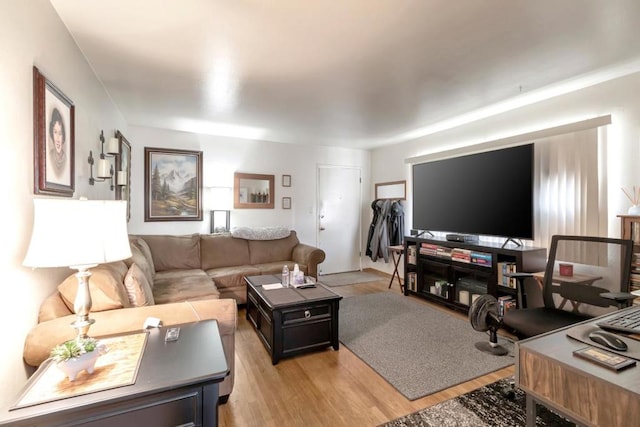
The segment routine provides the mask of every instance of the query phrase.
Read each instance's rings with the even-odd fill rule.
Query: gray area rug
[[[324,284],[330,287],[350,285],[375,281],[384,280],[384,277],[372,273],[356,271],[356,272],[339,273],[326,275],[321,275],[319,281]]]
[[[386,427],[512,427],[526,425],[526,411],[525,394],[521,391],[515,388],[513,400],[507,398],[500,392],[512,382],[512,378],[496,382],[458,397],[394,420],[382,425]],[[575,425],[538,404],[536,426],[543,427],[567,427]]]
[[[389,292],[346,297],[340,303],[339,326],[340,341],[392,385],[410,401],[467,381],[513,364],[513,343],[500,338],[499,342],[511,351],[508,356],[493,356],[477,350],[473,344],[480,341],[488,341],[488,334],[474,331],[468,322],[400,295]]]

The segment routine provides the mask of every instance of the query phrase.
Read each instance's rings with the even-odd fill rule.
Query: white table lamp
[[[22,265],[30,267],[67,267],[77,270],[78,289],[73,308],[78,318],[71,325],[78,330],[78,338],[86,337],[89,328],[95,321],[89,318],[92,303],[89,286],[90,268],[103,263],[107,263],[129,258],[131,254],[128,237],[126,215],[126,201],[52,199],[34,199],[34,224],[30,244]]]

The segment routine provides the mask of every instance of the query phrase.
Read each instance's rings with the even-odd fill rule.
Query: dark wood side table
[[[139,368],[135,384],[12,410],[5,408],[0,411],[0,426],[93,426],[139,426],[143,425],[166,426],[186,425],[217,426],[218,410],[219,384],[229,373],[216,320],[207,320],[194,323],[180,325],[179,339],[174,342],[165,342],[166,328],[150,329],[146,345]],[[28,381],[25,389],[39,379],[44,363]]]
[[[274,275],[246,276],[247,290],[246,317],[257,332],[272,358],[272,364],[277,364],[281,358],[332,346],[335,350],[339,350],[338,320],[339,302],[342,298],[320,283],[314,288],[299,289],[291,288],[264,290],[262,285],[280,283],[280,278]]]

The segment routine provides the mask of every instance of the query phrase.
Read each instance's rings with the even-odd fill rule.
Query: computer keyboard
[[[635,307],[625,310],[617,315],[612,316],[596,323],[602,329],[622,332],[636,334],[640,334],[640,306],[633,306]]]

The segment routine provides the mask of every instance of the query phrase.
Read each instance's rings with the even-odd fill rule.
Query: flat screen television
[[[534,148],[532,143],[518,146],[413,165],[413,229],[461,234],[498,236],[514,239],[534,239],[534,203],[533,199],[534,183]]]

